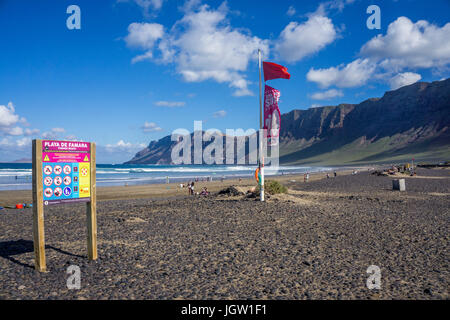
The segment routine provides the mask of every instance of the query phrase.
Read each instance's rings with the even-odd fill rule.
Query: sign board
[[[44,206],[77,202],[87,202],[88,251],[89,259],[93,260],[97,259],[97,248],[96,239],[97,235],[96,214],[96,182],[95,143],[70,141],[37,140],[33,140],[33,199],[34,221],[33,226],[36,267],[39,271],[45,271],[46,267],[45,263],[44,218]]]
[[[91,154],[90,143],[86,142],[60,141],[54,141],[42,140],[43,173],[44,205],[59,204],[73,202],[89,202],[91,193],[90,168]]]

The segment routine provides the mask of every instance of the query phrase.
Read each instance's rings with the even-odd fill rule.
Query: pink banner
[[[265,87],[264,102],[264,127],[267,131],[267,141],[268,145],[274,145],[278,144],[278,140],[280,128],[281,115],[279,110],[278,103],[280,96],[280,91],[266,85]]]

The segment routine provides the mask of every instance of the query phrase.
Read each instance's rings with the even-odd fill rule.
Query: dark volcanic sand
[[[419,176],[439,177],[443,179],[419,178],[406,178],[407,192],[402,193],[391,191],[391,178],[371,176],[366,172],[353,176],[344,176],[307,183],[292,183],[290,195],[264,203],[252,200],[235,200],[225,197],[194,198],[173,200],[141,200],[98,202],[98,240],[99,260],[90,263],[86,257],[85,211],[82,205],[53,206],[45,210],[47,273],[37,273],[33,267],[34,259],[32,239],[32,210],[0,210],[0,298],[13,299],[242,299],[448,299],[449,295],[449,244],[450,182],[448,170],[419,170]],[[369,290],[366,286],[366,270],[371,264],[381,267],[381,290]],[[67,267],[73,264],[81,267],[81,290],[70,290],[66,288]]]

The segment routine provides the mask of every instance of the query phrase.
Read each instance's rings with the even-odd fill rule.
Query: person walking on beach
[[[334,171],[334,177],[338,176],[337,175],[337,173],[338,172]]]
[[[306,174],[306,182],[310,181],[309,180],[309,178],[310,176],[308,171]]]
[[[191,194],[194,195],[195,195],[194,189],[195,190],[194,186],[194,182],[192,182],[191,185]]]
[[[192,191],[191,186],[191,182],[189,182],[188,185],[188,194],[191,195]]]
[[[329,173],[327,173],[327,179],[331,178],[330,177]]]

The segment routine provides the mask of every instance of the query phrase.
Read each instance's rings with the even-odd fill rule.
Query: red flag
[[[264,76],[265,81],[266,81],[279,78],[290,79],[290,75],[287,71],[287,68],[278,64],[277,64],[270,62],[263,62]]]

